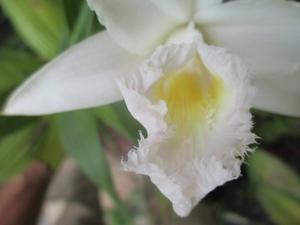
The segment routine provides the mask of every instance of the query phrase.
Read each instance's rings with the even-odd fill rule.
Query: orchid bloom
[[[250,150],[248,146],[255,141],[255,135],[251,133],[251,115],[249,111],[251,106],[270,111],[300,117],[299,91],[300,77],[300,3],[281,0],[240,0],[224,3],[220,0],[87,0],[91,8],[96,12],[101,23],[105,26],[107,30],[93,36],[73,47],[42,68],[15,91],[7,102],[2,113],[12,115],[40,115],[103,105],[124,99],[129,111],[148,130],[146,139],[142,134],[138,145],[129,152],[126,160],[122,161],[123,169],[147,175],[170,200],[176,213],[181,216],[187,216],[191,210],[208,192],[230,180],[237,178],[240,174],[240,166],[246,153]],[[254,89],[249,83],[256,85],[256,98]]]

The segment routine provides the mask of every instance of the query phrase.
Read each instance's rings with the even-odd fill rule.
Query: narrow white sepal
[[[9,98],[4,108],[2,113],[6,115],[41,115],[92,107],[98,106],[114,102],[123,99],[115,82],[115,78],[123,76],[130,76],[138,67],[143,59],[128,52],[120,47],[110,39],[106,32],[102,32],[83,41],[65,52],[39,70],[20,86]]]

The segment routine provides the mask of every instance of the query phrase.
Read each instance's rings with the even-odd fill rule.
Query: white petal
[[[122,98],[115,82],[115,78],[131,75],[141,62],[141,59],[135,55],[129,53],[117,46],[109,37],[106,32],[102,32],[91,37],[68,50],[51,62],[46,65],[32,76],[11,95],[2,113],[9,115],[34,115],[47,114],[97,106],[117,101]]]
[[[106,28],[113,39],[123,47],[127,49],[128,51],[141,54],[147,53],[164,40],[172,30],[183,23],[183,15],[188,13],[183,11],[179,12],[180,6],[185,6],[180,9],[185,10],[189,8],[184,4],[180,3],[180,1],[174,1],[176,10],[171,13],[178,17],[172,17],[166,13],[166,7],[171,4],[167,2],[161,4],[156,0],[151,1],[147,0],[88,0],[89,5],[96,12],[101,23],[106,26]]]
[[[249,84],[247,70],[241,61],[237,58],[228,54],[224,49],[205,45],[198,38],[198,42],[163,46],[158,48],[152,56],[140,69],[134,76],[118,82],[130,113],[147,129],[147,139],[142,136],[138,147],[131,150],[128,155],[127,160],[122,161],[123,169],[137,173],[147,175],[163,194],[167,196],[172,203],[174,209],[179,216],[187,216],[191,210],[206,194],[227,181],[237,178],[240,173],[240,166],[243,157],[249,149],[247,146],[254,141],[254,136],[251,132],[251,115],[249,111],[253,94],[253,90]],[[194,135],[182,138],[174,134],[174,126],[165,120],[166,115],[169,109],[164,101],[153,102],[150,96],[152,85],[165,75],[178,70],[197,54],[212,73],[220,76],[229,91],[229,96],[217,119],[210,121],[210,115],[206,123],[210,126],[204,125],[202,132]]]
[[[176,44],[187,43],[191,43],[195,41],[195,39],[202,40],[203,42],[203,37],[201,33],[195,28],[195,24],[191,22],[188,26],[177,28],[179,29],[174,30],[174,31],[170,36],[166,42],[168,44]]]
[[[190,20],[193,15],[195,0],[183,0],[185,1],[179,0],[149,0],[152,2],[166,14],[171,16],[173,18],[177,19],[179,22],[184,23],[189,20]]]
[[[300,117],[300,106],[299,102],[300,96],[300,91],[299,87],[300,83],[300,74],[298,75],[289,76],[288,78],[284,77],[277,77],[273,79],[269,79],[264,77],[259,78],[259,77],[254,80],[254,83],[258,90],[257,96],[254,102],[254,107],[264,110],[285,115]]]
[[[290,86],[288,80],[298,81],[297,85],[299,86],[300,66],[300,47],[299,43],[300,37],[300,4],[295,2],[279,0],[244,0],[242,1],[235,1],[223,4],[200,13],[197,18],[199,27],[203,33],[205,38],[208,42],[219,46],[223,46],[235,53],[240,55],[250,66],[254,73],[259,89],[259,93],[256,106],[263,109],[290,115],[299,115],[300,113],[298,105],[299,101],[300,89],[296,92],[290,92]],[[271,85],[273,79],[282,81],[277,83],[275,88]]]
[[[298,59],[300,58],[300,47],[299,43],[300,35],[300,28],[299,24],[300,18],[300,8],[288,1],[274,0],[245,0],[241,1],[234,1],[220,5],[204,12],[198,16],[198,21],[205,38],[211,43],[226,47],[232,51],[240,55],[252,65],[259,76],[280,76],[291,75],[296,73],[300,73],[300,64]]]
[[[217,5],[218,5],[222,3],[222,0],[195,0],[196,4],[196,11],[201,12],[199,11],[206,10],[208,10],[206,9]]]

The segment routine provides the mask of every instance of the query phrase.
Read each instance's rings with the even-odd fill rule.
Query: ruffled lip
[[[122,160],[122,168],[127,171],[131,171],[140,174],[148,175],[151,180],[172,203],[176,213],[181,216],[187,216],[195,205],[209,192],[228,181],[239,177],[241,164],[244,156],[251,149],[247,146],[255,141],[255,135],[251,133],[251,115],[249,111],[254,91],[248,81],[248,72],[240,59],[227,53],[224,49],[204,44],[201,40],[196,39],[193,43],[173,44],[159,47],[153,55],[145,63],[133,77],[117,81],[127,106],[133,117],[141,123],[147,131],[147,139],[142,136],[138,146],[132,149],[127,156],[127,160]],[[149,90],[156,81],[169,72],[178,70],[195,55],[199,56],[206,67],[215,74],[219,75],[230,92],[223,110],[218,117],[213,117],[208,126],[201,132],[189,137],[178,139],[178,135],[174,134],[174,127],[165,120],[169,109],[164,101],[152,102]]]

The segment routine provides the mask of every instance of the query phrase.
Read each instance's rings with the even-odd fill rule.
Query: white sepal
[[[123,99],[114,79],[123,76],[130,76],[138,67],[142,61],[139,57],[128,52],[121,48],[112,41],[105,31],[87,39],[68,50],[39,70],[17,89],[9,98],[4,108],[2,113],[8,115],[40,115],[98,106],[114,102]]]
[[[245,0],[241,1],[233,1],[215,6],[200,12],[195,17],[199,28],[203,34],[207,42],[216,45],[225,47],[234,53],[239,55],[249,66],[253,72],[253,76],[254,83],[258,88],[258,93],[254,105],[257,108],[273,112],[294,116],[300,116],[299,98],[300,96],[300,88],[295,88],[295,85],[299,86],[300,78],[300,47],[299,43],[300,37],[300,3],[291,1],[277,0]]]

